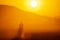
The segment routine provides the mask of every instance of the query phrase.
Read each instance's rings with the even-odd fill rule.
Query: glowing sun
[[[31,1],[30,4],[31,7],[37,7],[38,4],[37,1]]]

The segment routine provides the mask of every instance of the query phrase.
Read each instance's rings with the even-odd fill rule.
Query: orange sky
[[[37,9],[32,8],[26,5],[29,4],[27,2],[30,2],[26,0],[0,0],[0,4],[4,4],[4,5],[11,5],[11,6],[14,6],[20,9],[25,11],[33,12],[33,10],[35,10],[34,13],[39,15],[42,15],[42,16],[49,16],[49,17],[54,17],[60,15],[59,13],[59,0],[42,0],[41,4],[43,5],[39,6]],[[27,4],[26,3],[27,3]],[[30,8],[30,9],[29,8]]]
[[[60,14],[59,7],[58,1],[59,2],[58,0],[43,0],[42,3],[43,4],[40,10],[40,8],[39,8],[34,12],[29,9],[28,10],[29,6],[28,7],[28,8],[25,7],[25,3],[24,5],[25,1],[23,0],[0,0],[0,4],[8,5],[17,7],[17,8],[22,10],[27,12],[21,12],[24,13],[23,17],[22,21],[23,19],[24,29],[25,31],[29,30],[27,31],[33,31],[31,30],[35,31],[34,30],[38,31],[39,30],[44,30],[42,31],[47,30],[57,30],[58,28],[55,20],[57,19],[54,17],[58,17],[60,15],[59,12]],[[32,9],[34,10],[33,7]],[[38,11],[37,12],[37,10],[38,10]],[[31,12],[31,13],[30,14],[30,12]],[[28,15],[28,13],[29,13],[29,14]],[[16,19],[16,21],[17,21],[17,20]],[[56,25],[55,26],[55,24],[56,24]],[[49,27],[48,28],[48,26],[49,26]]]

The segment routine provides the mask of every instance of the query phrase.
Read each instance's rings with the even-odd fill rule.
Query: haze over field
[[[60,9],[59,9],[60,8],[58,3],[59,1],[58,0],[42,0],[42,3],[41,3],[42,5],[41,6],[38,6],[38,8],[35,9],[28,6],[27,4],[29,3],[27,3],[28,1],[27,2],[23,0],[0,0],[0,38],[9,38],[10,39],[13,38],[18,35],[18,30],[21,30],[21,29],[19,29],[21,27],[21,22],[23,26],[22,26],[22,30],[23,32],[22,32],[22,37],[26,36],[25,37],[31,37],[31,36],[35,36],[36,37],[35,35],[37,35],[38,34],[43,36],[42,34],[46,33],[45,35],[50,35],[51,34],[53,35],[54,34],[55,35],[55,33],[60,35],[59,32],[60,32]],[[26,5],[25,3],[27,3]],[[40,7],[42,7],[40,8]],[[34,34],[35,34],[35,35]]]
[[[37,15],[31,12],[25,12],[26,11],[18,10],[18,9],[10,6],[3,6],[4,7],[0,6],[1,10],[0,14],[1,14],[1,17],[0,18],[1,18],[1,22],[2,22],[2,24],[5,24],[5,26],[8,26],[8,23],[12,25],[14,23],[14,24],[19,23],[20,24],[21,20],[23,22],[24,29],[27,31],[28,30],[28,31],[32,31],[32,30],[43,30],[43,31],[46,30],[47,31],[47,30],[58,30],[59,29],[59,26],[58,25],[59,25],[59,17],[47,17],[47,16],[40,16],[40,15]],[[15,22],[16,20],[17,22]],[[2,10],[4,10],[2,11]],[[7,21],[9,21],[7,22]],[[12,22],[14,22],[12,23]],[[17,10],[18,10],[18,11]],[[6,25],[7,24],[7,25]],[[31,30],[30,30],[31,29]]]

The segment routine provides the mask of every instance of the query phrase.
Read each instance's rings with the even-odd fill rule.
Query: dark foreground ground
[[[48,33],[50,32],[46,33],[32,33],[32,36],[29,38],[24,39],[26,40],[60,40],[60,32]]]
[[[53,32],[49,32],[47,33],[31,33],[31,37],[25,38],[26,39],[17,38],[11,39],[14,40],[60,40],[60,32],[56,32],[52,33]],[[28,35],[27,32],[25,36]],[[6,40],[5,38],[4,40]],[[9,39],[8,38],[8,40],[9,40]]]

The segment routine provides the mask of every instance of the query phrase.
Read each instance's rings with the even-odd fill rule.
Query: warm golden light
[[[29,6],[36,7],[38,3],[35,1],[31,1],[30,4],[31,5]]]
[[[43,6],[43,1],[41,0],[25,0],[27,1],[23,1],[25,2],[24,5],[26,10],[24,11],[28,10],[26,11],[31,12],[35,13],[42,9],[43,8],[42,4]]]
[[[12,7],[13,9],[15,7],[18,8],[19,10],[23,10],[23,11],[19,11],[19,13],[21,15],[17,16],[18,13],[17,13],[17,11],[14,11],[15,9],[10,12],[7,10],[8,9],[7,7],[6,8],[4,7],[4,10],[0,12],[0,18],[2,13],[4,13],[4,15],[2,16],[2,18],[0,19],[4,23],[4,25],[1,25],[5,27],[6,25],[6,23],[8,28],[10,28],[8,27],[8,22],[10,25],[12,27],[11,25],[15,24],[14,25],[17,24],[18,25],[18,22],[20,24],[20,20],[22,20],[24,26],[24,32],[29,32],[32,31],[33,33],[35,31],[37,32],[37,31],[44,31],[44,32],[47,31],[48,32],[48,29],[49,31],[60,30],[58,29],[60,27],[58,26],[59,25],[59,21],[57,21],[58,18],[57,17],[60,16],[60,10],[59,10],[60,7],[59,7],[59,3],[58,0],[2,0],[0,1],[0,4],[7,5],[10,7],[10,6],[14,6]],[[4,16],[6,12],[6,18]],[[17,29],[15,26],[13,27],[15,29],[15,28]],[[8,16],[11,16],[11,17],[8,17]],[[3,17],[5,18],[3,19]],[[21,19],[19,19],[21,17]],[[9,20],[9,22],[7,20]],[[3,9],[3,8],[0,8]],[[15,16],[12,16],[15,15]],[[13,23],[10,23],[13,22]],[[1,13],[1,12],[3,12]],[[12,14],[14,14],[12,15]],[[19,16],[21,16],[19,17]],[[15,22],[15,21],[17,21]],[[0,27],[0,28],[2,28]],[[10,9],[9,9],[10,10]],[[12,13],[11,13],[12,12]],[[17,14],[16,13],[17,13]],[[17,17],[16,16],[17,16]],[[17,18],[18,17],[18,18]],[[11,18],[11,19],[10,19]],[[1,19],[2,19],[2,20]],[[13,20],[13,21],[12,21]],[[5,26],[4,26],[5,25]],[[23,36],[22,37],[23,37]]]

